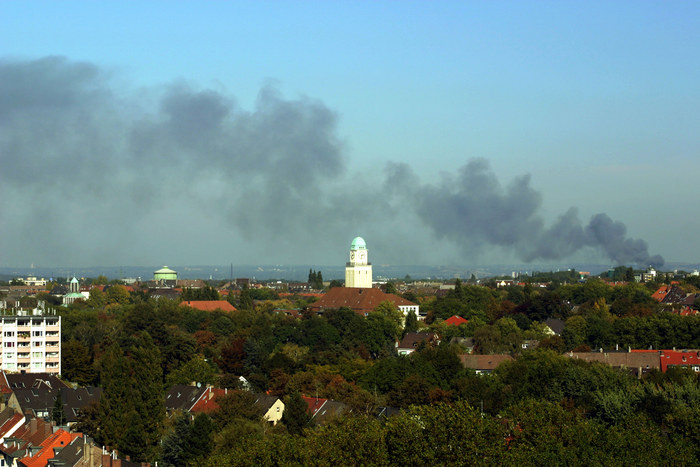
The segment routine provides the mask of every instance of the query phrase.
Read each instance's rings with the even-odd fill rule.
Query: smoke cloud
[[[538,213],[543,200],[524,175],[503,188],[486,160],[472,160],[437,184],[425,183],[406,163],[388,163],[381,183],[352,173],[344,142],[337,136],[338,115],[321,102],[310,98],[286,99],[272,86],[263,87],[252,110],[241,109],[234,98],[220,91],[197,88],[183,81],[152,89],[129,90],[116,83],[115,77],[93,64],[76,62],[58,56],[31,61],[0,60],[0,217],[0,265],[25,265],[31,262],[56,265],[161,264],[167,257],[183,263],[225,264],[237,258],[257,263],[304,262],[310,250],[329,258],[355,234],[372,235],[372,243],[387,252],[386,259],[399,265],[416,236],[429,236],[454,247],[466,256],[484,244],[510,250],[525,261],[562,259],[590,246],[618,264],[663,264],[663,258],[649,255],[644,240],[626,238],[626,226],[599,213],[584,227],[573,208],[547,228]],[[415,220],[416,228],[404,228]]]

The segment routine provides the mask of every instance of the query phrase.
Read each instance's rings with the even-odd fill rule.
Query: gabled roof
[[[40,446],[53,432],[53,424],[44,420],[39,418],[33,418],[29,420],[12,435],[11,438],[21,440],[19,444],[21,446],[16,446],[11,452],[23,449],[27,444],[31,444],[33,446]]]
[[[71,388],[54,374],[46,373],[8,373],[3,371],[0,380],[0,389],[7,393],[6,389],[12,390],[19,389],[33,388],[37,389],[42,388]]]
[[[590,362],[595,361],[605,363],[611,366],[616,367],[654,369],[660,369],[659,355],[657,351],[645,352],[570,352],[563,354],[571,358],[584,360]]]
[[[236,308],[227,301],[223,300],[209,300],[207,301],[185,301],[181,302],[180,306],[187,306],[203,311],[213,311],[217,310],[228,311],[236,311]]]
[[[0,442],[6,437],[11,436],[25,423],[25,416],[20,413],[18,413],[8,407],[0,413]]]
[[[24,414],[30,409],[36,416],[37,412],[52,411],[60,390],[61,400],[63,406],[65,422],[76,422],[80,410],[89,404],[98,402],[103,390],[101,387],[78,388],[65,388],[51,389],[43,385],[37,388],[21,389],[15,389],[13,392],[19,406]]]
[[[329,400],[315,397],[311,397],[302,395],[302,397],[307,404],[307,409],[310,414],[313,418],[316,414],[323,406],[323,405]]]
[[[82,433],[71,433],[59,428],[57,431],[49,436],[40,444],[41,448],[35,455],[22,458],[20,462],[27,467],[41,467],[46,466],[49,459],[54,457],[56,448],[62,448],[70,444],[76,437],[82,437]]]
[[[177,384],[170,388],[170,389],[166,395],[165,402],[166,410],[170,411],[175,410],[181,410],[187,412],[191,410],[195,404],[202,396],[206,391],[208,387],[200,387],[188,385]]]
[[[700,350],[660,350],[659,354],[661,371],[666,372],[669,366],[680,366],[684,367],[691,366],[700,366]]]
[[[561,335],[563,332],[565,327],[565,323],[563,320],[556,318],[547,318],[544,323],[557,335]]]
[[[263,393],[258,393],[260,394],[256,394],[256,399],[254,403],[257,407],[265,413],[280,399],[276,396],[274,396]]]
[[[227,389],[223,389],[208,387],[204,393],[191,408],[189,412],[198,413],[208,413],[213,412],[219,409],[219,406],[215,400],[219,397],[223,397],[228,393]]]
[[[463,354],[459,356],[464,367],[482,371],[492,371],[503,362],[513,360],[513,357],[507,354],[480,355],[472,354]]]
[[[657,291],[652,294],[652,298],[658,302],[662,302],[663,300],[670,291],[672,286],[668,285],[661,285]]]
[[[315,312],[321,312],[328,309],[335,309],[346,307],[360,314],[367,314],[373,311],[381,303],[385,301],[389,301],[397,307],[404,306],[416,306],[418,305],[394,294],[387,294],[379,289],[369,288],[333,287],[318,300],[310,305],[310,309]]]
[[[468,320],[460,316],[455,315],[451,317],[445,320],[444,319],[444,323],[448,325],[459,326],[459,325],[468,323]]]
[[[403,338],[400,343],[398,347],[400,349],[415,349],[421,343],[425,342],[426,344],[431,343],[438,343],[438,338],[436,334],[428,332],[408,332]]]

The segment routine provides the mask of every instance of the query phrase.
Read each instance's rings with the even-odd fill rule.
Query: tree
[[[213,383],[215,378],[215,371],[202,355],[195,355],[192,359],[182,365],[170,373],[167,377],[168,388],[175,384],[189,384],[192,382],[207,384]]]
[[[57,426],[61,426],[65,424],[66,420],[65,417],[63,404],[62,397],[62,392],[59,387],[55,397],[55,402],[52,410],[51,417],[52,421],[54,421]]]
[[[102,358],[100,376],[103,389],[99,407],[100,432],[98,437],[100,442],[114,446],[138,461],[154,460],[157,455],[162,426],[165,415],[161,354],[148,333],[143,331],[134,336],[123,336],[121,342],[110,344]]]
[[[169,467],[177,467],[182,465],[186,465],[185,453],[186,443],[190,433],[190,423],[188,414],[181,414],[175,419],[172,431],[165,436],[162,442],[162,458],[161,456],[162,465]]]
[[[62,374],[67,380],[78,384],[82,386],[94,384],[96,377],[96,373],[92,365],[90,351],[84,344],[74,339],[62,344],[61,350],[62,366]]]
[[[286,427],[289,433],[295,435],[304,435],[304,429],[312,425],[312,420],[311,416],[308,412],[308,406],[299,392],[294,392],[288,396],[285,403],[285,407],[281,421]]]
[[[183,458],[188,461],[196,461],[203,458],[210,453],[212,441],[211,438],[214,431],[214,424],[211,418],[207,414],[201,413],[196,416],[190,426],[189,433],[183,447]]]
[[[407,313],[404,324],[403,335],[405,335],[410,332],[416,332],[418,329],[418,319],[416,315],[413,311]]]
[[[253,298],[251,297],[250,290],[245,283],[240,293],[239,300],[238,308],[242,310],[248,310],[253,308]]]
[[[129,303],[129,293],[125,287],[121,285],[112,285],[106,289],[106,299],[109,304],[114,304],[114,303],[123,305]]]

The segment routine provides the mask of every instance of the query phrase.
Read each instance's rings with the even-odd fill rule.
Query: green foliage
[[[178,367],[167,376],[167,382],[166,387],[171,387],[176,384],[188,384],[195,382],[206,384],[210,384],[214,382],[215,378],[215,371],[202,355],[195,355],[192,359]]]
[[[51,419],[57,426],[61,426],[65,424],[66,420],[65,419],[64,409],[63,405],[62,392],[60,387],[55,397],[55,401],[52,410],[51,415]]]
[[[103,388],[98,415],[102,430],[97,434],[100,442],[114,446],[138,460],[154,460],[157,456],[163,420],[165,415],[162,379],[161,354],[148,333],[143,331],[133,336],[124,336],[121,344],[113,343],[102,358],[100,376]]]
[[[73,339],[63,343],[61,348],[62,370],[62,376],[69,381],[74,382],[82,386],[93,385],[96,379],[96,373],[92,365],[90,351],[82,342]]]
[[[299,392],[294,392],[288,396],[285,402],[285,408],[281,421],[287,429],[290,434],[296,435],[300,435],[304,434],[304,430],[312,425],[311,415],[307,411],[308,406]]]
[[[185,288],[182,292],[180,297],[182,301],[215,300],[220,300],[220,295],[216,289],[208,285],[204,286],[206,287],[200,288]]]
[[[318,290],[323,289],[323,279],[321,271],[313,271],[313,269],[310,269],[308,279],[308,283],[311,288]]]

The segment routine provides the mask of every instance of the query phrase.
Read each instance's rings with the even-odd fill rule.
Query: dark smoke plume
[[[660,255],[650,256],[645,240],[626,238],[626,225],[614,221],[603,213],[594,215],[587,226],[583,226],[574,207],[562,215],[551,227],[547,228],[538,213],[541,203],[541,195],[531,188],[529,176],[519,177],[504,189],[484,159],[474,159],[459,169],[457,175],[445,175],[440,185],[416,185],[416,178],[406,164],[394,164],[388,167],[387,178],[397,184],[402,180],[413,180],[404,184],[402,191],[411,193],[412,202],[421,220],[430,227],[437,237],[447,239],[468,249],[484,244],[513,248],[524,261],[564,259],[585,247],[594,247],[617,264],[629,264],[663,266],[664,260]]]
[[[304,261],[310,252],[330,257],[356,233],[368,236],[389,262],[400,263],[417,237],[431,235],[470,252],[480,245],[493,245],[512,250],[525,261],[563,259],[585,247],[595,247],[616,263],[660,264],[661,257],[649,257],[645,241],[626,238],[626,226],[599,213],[584,227],[572,209],[548,229],[537,214],[542,196],[530,187],[529,176],[519,178],[503,189],[485,160],[472,160],[439,185],[423,184],[407,165],[388,163],[383,186],[350,173],[344,154],[344,145],[337,135],[337,114],[319,101],[305,97],[294,100],[285,99],[272,87],[263,87],[251,112],[240,107],[232,97],[216,90],[201,90],[183,82],[151,89],[130,90],[114,83],[114,77],[92,64],[51,57],[32,61],[0,60],[0,243],[0,265],[35,263],[73,265],[160,263],[173,256],[184,262],[228,263],[232,258],[245,257],[247,261],[286,261]],[[406,229],[416,218],[420,225]]]

